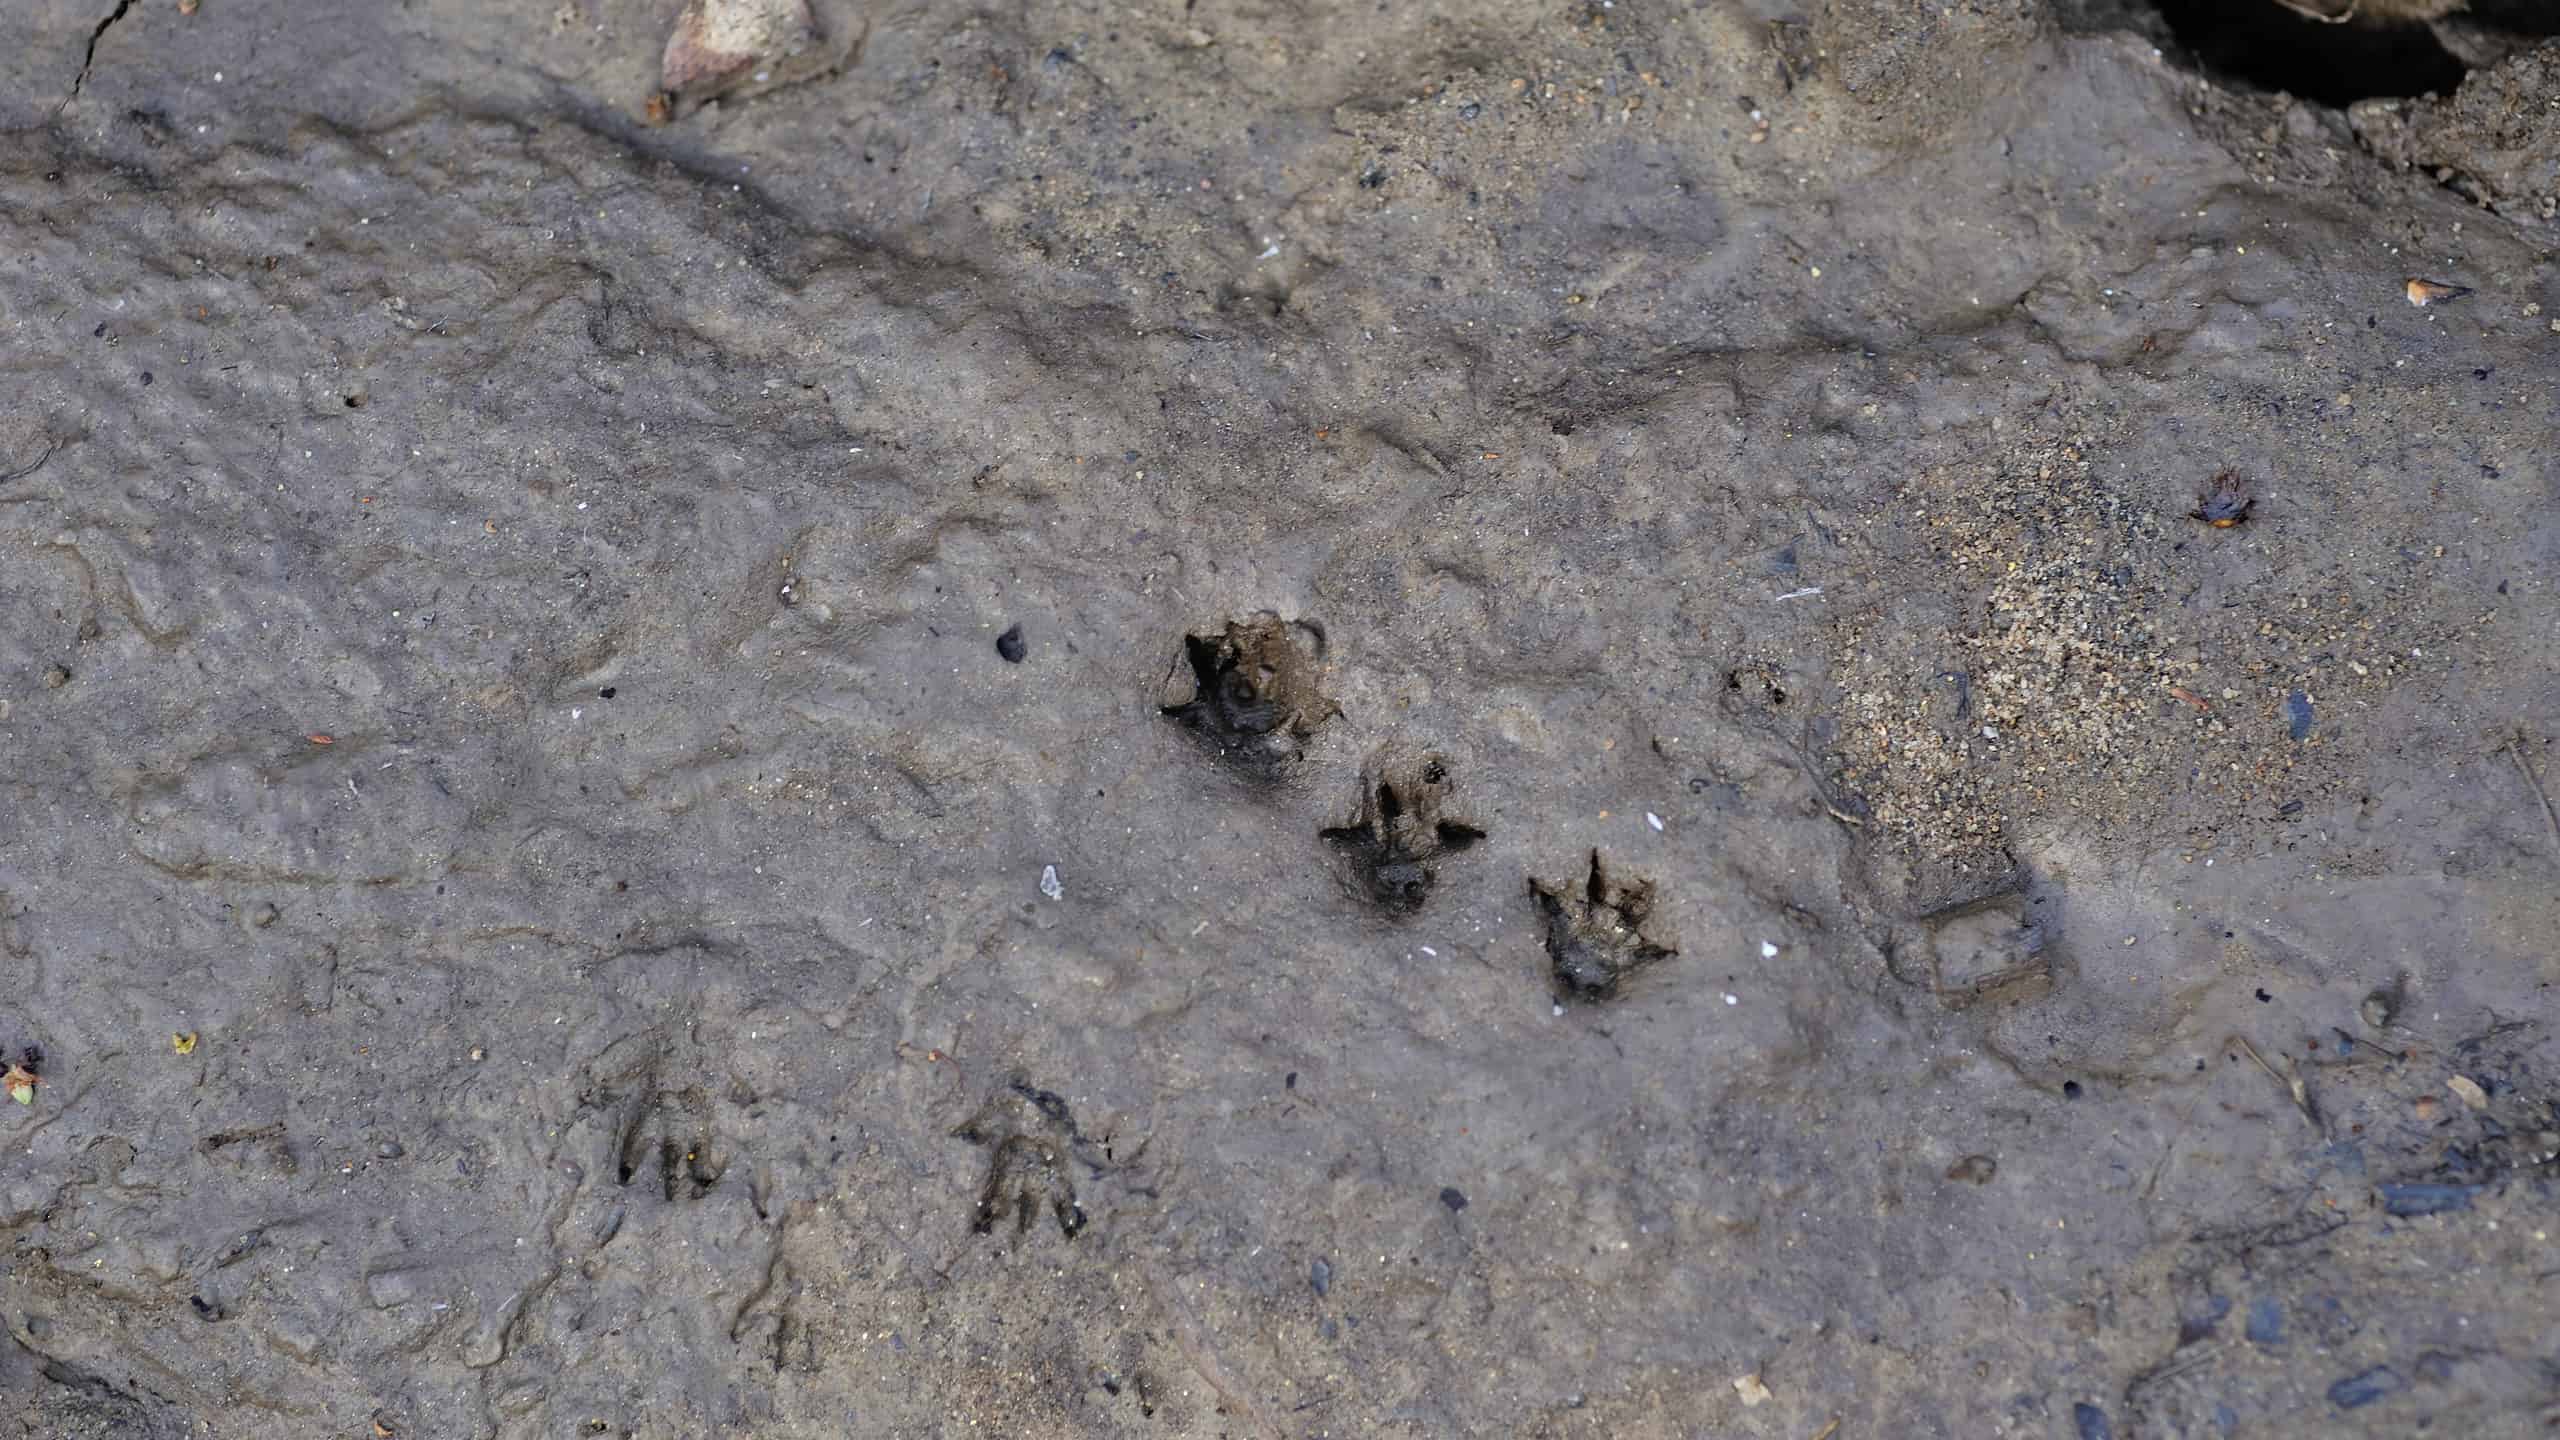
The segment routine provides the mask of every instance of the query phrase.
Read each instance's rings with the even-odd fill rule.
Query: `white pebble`
[[[1739,1003],[1738,996],[1729,992],[1725,992],[1722,996],[1724,1003],[1730,1006],[1735,1006]]]
[[[1764,959],[1775,958],[1779,952],[1779,947],[1771,942],[1763,941],[1761,947],[1761,952]]]
[[[1659,832],[1664,829],[1664,823],[1658,815],[1648,811],[1644,814],[1646,821],[1653,830]]]
[[[1040,881],[1040,892],[1053,901],[1063,900],[1063,888],[1054,865],[1044,865]]]

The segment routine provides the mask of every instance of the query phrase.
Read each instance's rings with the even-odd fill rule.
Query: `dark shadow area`
[[[2153,0],[2177,45],[2190,53],[2198,67],[2217,78],[2340,108],[2366,98],[2450,94],[2467,74],[2467,67],[2422,24],[2383,25],[2322,23],[2268,0]]]

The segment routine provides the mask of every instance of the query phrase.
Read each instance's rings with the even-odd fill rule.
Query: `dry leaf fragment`
[[[2488,1097],[2483,1087],[2468,1077],[2457,1074],[2448,1077],[2447,1088],[2474,1111],[2485,1111],[2488,1107]]]
[[[22,1064],[12,1063],[0,1075],[0,1085],[5,1087],[11,1099],[22,1105],[31,1105],[38,1077]]]
[[[2461,299],[2474,293],[2473,288],[2414,277],[2405,281],[2404,293],[2411,306],[2422,308],[2430,305]]]
[[[172,1032],[170,1037],[173,1053],[182,1056],[191,1055],[195,1050],[198,1036],[196,1032]]]

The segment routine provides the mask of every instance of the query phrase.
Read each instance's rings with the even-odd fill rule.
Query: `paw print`
[[[1341,708],[1320,689],[1316,672],[1325,642],[1322,628],[1309,621],[1286,622],[1266,613],[1247,621],[1229,622],[1219,634],[1185,636],[1183,657],[1177,661],[1159,708],[1197,734],[1223,758],[1269,767],[1294,760],[1302,753],[1302,743]],[[1316,648],[1312,656],[1299,640],[1302,635]]]
[[[1484,837],[1486,831],[1461,815],[1454,798],[1455,783],[1446,758],[1436,752],[1389,746],[1377,752],[1363,768],[1359,810],[1346,824],[1322,829],[1319,836],[1347,855],[1364,889],[1375,902],[1392,909],[1409,910],[1421,905],[1436,877],[1436,859],[1465,849]]]
[[[989,1235],[1010,1218],[1016,1234],[1026,1234],[1042,1210],[1053,1216],[1062,1236],[1071,1240],[1089,1224],[1089,1217],[1079,1204],[1070,1168],[1073,1148],[1081,1139],[1064,1098],[1016,1079],[952,1134],[992,1152],[971,1225],[972,1234]]]
[[[1661,943],[1644,933],[1653,910],[1654,884],[1640,879],[1618,881],[1609,875],[1598,849],[1591,853],[1587,877],[1555,887],[1533,878],[1529,884],[1545,916],[1547,948],[1560,997],[1593,1004],[1613,997],[1624,977],[1645,966],[1677,954],[1676,946]]]

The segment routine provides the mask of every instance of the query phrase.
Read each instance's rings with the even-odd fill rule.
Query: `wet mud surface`
[[[22,1069],[0,1111],[0,1433],[36,1436],[1884,1436],[2543,1435],[2560,1416],[2560,510],[2553,49],[2476,16],[2423,33],[2462,87],[2284,98],[2229,74],[2148,5],[1960,3],[814,8],[783,74],[710,67],[671,102],[661,85],[677,5],[27,3],[0,33],[0,1059]]]

